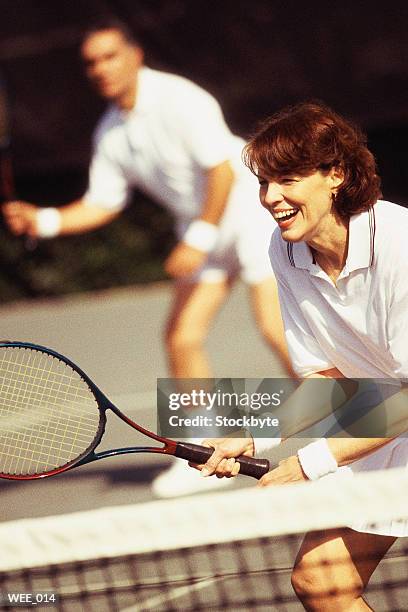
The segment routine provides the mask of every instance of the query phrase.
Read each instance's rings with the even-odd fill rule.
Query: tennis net
[[[229,610],[296,612],[303,609],[290,586],[290,573],[304,532],[331,529],[349,524],[362,517],[368,522],[399,521],[408,517],[408,470],[403,468],[345,478],[256,490],[252,488],[174,500],[152,502],[136,505],[111,507],[59,516],[20,520],[0,524],[0,576],[1,610],[35,609],[48,611],[52,609],[73,612]],[[375,611],[395,611],[408,610],[408,539],[400,538],[379,565],[364,596]],[[334,567],[326,567],[324,571],[331,572]],[[324,593],[325,585],[322,579],[321,588]]]

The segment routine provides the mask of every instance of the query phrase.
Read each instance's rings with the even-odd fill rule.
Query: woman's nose
[[[269,182],[265,191],[264,197],[263,199],[265,204],[269,206],[273,205],[283,200],[283,198],[281,186],[276,182]]]

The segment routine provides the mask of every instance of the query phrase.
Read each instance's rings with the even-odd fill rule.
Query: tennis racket
[[[159,453],[179,457],[198,464],[205,463],[212,454],[212,449],[198,445],[171,440],[148,431],[125,415],[111,402],[80,368],[67,358],[50,349],[30,343],[5,341],[0,343],[0,478],[19,480],[30,480],[56,475],[78,466],[108,457],[130,453]],[[138,446],[95,452],[104,434],[106,423],[106,414],[108,409],[130,426],[162,446]],[[242,456],[237,459],[240,464],[240,473],[258,478],[269,471],[269,461]]]

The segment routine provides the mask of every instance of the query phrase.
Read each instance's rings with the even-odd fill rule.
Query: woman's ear
[[[343,168],[340,166],[333,166],[330,171],[329,175],[331,182],[331,188],[334,193],[336,193],[343,182],[345,177],[344,174]]]

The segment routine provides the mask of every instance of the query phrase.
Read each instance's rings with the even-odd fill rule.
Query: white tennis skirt
[[[358,473],[379,470],[385,470],[390,468],[405,467],[408,469],[408,437],[405,436],[396,438],[378,450],[367,456],[346,466],[341,467],[334,473],[328,475],[322,478],[346,478]],[[391,520],[373,524],[364,522],[363,520],[354,522],[348,526],[356,531],[387,536],[400,537],[408,537],[408,500],[407,503],[407,519]]]

